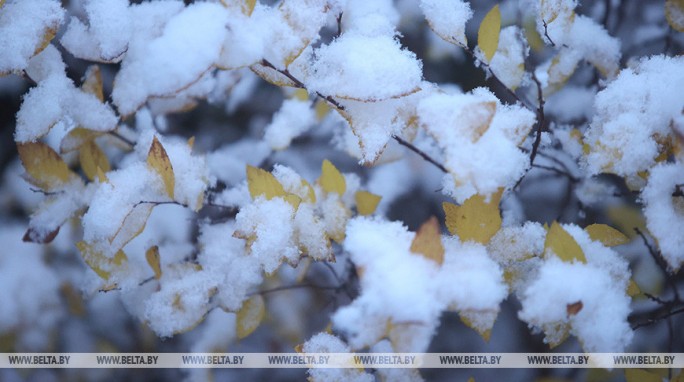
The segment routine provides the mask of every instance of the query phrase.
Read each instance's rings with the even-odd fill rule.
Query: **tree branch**
[[[391,136],[395,141],[404,146],[408,148],[415,153],[419,155],[425,160],[434,165],[444,173],[448,173],[446,167],[441,164],[424,152],[416,147],[412,144],[407,141],[396,135]]]

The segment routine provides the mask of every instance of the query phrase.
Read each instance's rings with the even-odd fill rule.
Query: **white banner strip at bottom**
[[[0,353],[0,368],[608,368],[684,368],[684,353]]]

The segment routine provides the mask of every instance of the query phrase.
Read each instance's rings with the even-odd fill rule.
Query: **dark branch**
[[[394,135],[391,137],[400,144],[408,148],[412,151],[419,155],[424,159],[438,168],[444,173],[448,173],[448,170],[441,164],[424,152],[405,140],[398,136]]]
[[[544,102],[542,88],[541,84],[533,70],[532,74],[532,78],[536,85],[538,94],[538,106],[536,110],[537,117],[535,141],[534,141],[530,157],[530,165],[533,165],[538,151],[541,143],[541,137],[545,122],[544,106]]]

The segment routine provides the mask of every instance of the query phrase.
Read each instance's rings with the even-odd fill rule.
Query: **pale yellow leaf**
[[[599,241],[603,244],[610,247],[615,246],[626,244],[630,241],[629,238],[619,231],[607,225],[603,224],[593,224],[586,227],[585,230],[593,241]]]
[[[188,140],[187,143],[190,149],[192,150],[194,146],[195,140],[195,136],[191,136]]]
[[[255,7],[257,0],[244,0],[242,8],[243,9],[243,13],[248,16],[252,16],[251,15]]]
[[[86,71],[84,76],[84,80],[80,88],[85,92],[94,95],[102,102],[104,101],[103,86],[101,74],[100,69],[98,65],[90,65]]]
[[[259,168],[247,165],[247,174],[248,188],[252,199],[255,199],[262,194],[268,200],[280,196],[285,196],[286,193],[282,185],[271,173]]]
[[[79,148],[84,144],[104,134],[103,132],[89,130],[85,128],[81,127],[76,127],[70,131],[62,140],[60,144],[60,152],[65,153],[73,151]]]
[[[381,199],[381,196],[371,193],[367,191],[357,191],[355,194],[355,198],[358,214],[365,216],[370,215],[374,213]]]
[[[30,178],[31,183],[40,188],[46,191],[52,191],[65,185],[69,180],[72,174],[68,167],[59,154],[47,145],[40,142],[30,142],[17,145],[18,154],[24,167]]]
[[[496,312],[465,310],[459,312],[459,316],[462,322],[468,327],[474,330],[483,338],[485,342],[489,341],[491,337],[492,328],[497,315]]]
[[[410,251],[415,254],[419,254],[430,260],[434,261],[439,265],[443,264],[444,258],[445,250],[442,244],[439,223],[436,217],[432,216],[429,220],[422,224],[417,232],[411,244]]]
[[[150,266],[154,272],[154,276],[158,281],[161,277],[162,273],[160,259],[159,249],[156,245],[149,248],[146,252],[146,258],[147,262]]]
[[[96,176],[99,182],[104,183],[108,182],[109,181],[105,173],[104,173],[100,167],[97,167],[96,174]]]
[[[76,243],[76,245],[80,252],[83,259],[90,268],[98,274],[102,279],[107,280],[111,277],[111,270],[122,265],[127,259],[125,253],[121,250],[118,251],[112,259],[106,257],[100,252],[96,250],[90,245],[83,241]]]
[[[586,259],[584,253],[579,245],[576,241],[558,222],[554,221],[551,226],[546,236],[544,245],[545,251],[551,251],[559,257],[562,261],[569,262],[573,260],[577,260],[586,264]]]
[[[172,199],[174,199],[175,177],[172,165],[166,151],[155,135],[149,150],[147,160],[148,165],[162,178],[167,194]]]
[[[346,189],[346,182],[344,177],[334,165],[327,159],[322,162],[322,172],[320,177],[319,182],[324,191],[331,193],[333,192],[339,194],[340,196],[343,195]]]
[[[637,228],[643,232],[647,232],[646,223],[645,219],[641,210],[637,208],[627,205],[621,205],[619,206],[612,206],[607,208],[606,212],[613,226],[615,226],[624,234],[629,238],[632,239],[637,235],[634,228]]]
[[[331,109],[327,102],[322,100],[318,100],[320,101],[317,101],[314,107],[316,116],[318,121],[321,121],[328,114]]]
[[[491,196],[489,202],[485,202],[485,197],[481,195],[474,195],[466,200],[461,206],[446,202],[442,203],[446,216],[446,225],[450,233],[454,235],[458,235],[461,241],[474,241],[483,244],[487,244],[500,228],[502,222],[499,210],[499,204],[502,194],[503,188]]]
[[[627,290],[626,292],[628,296],[633,297],[634,297],[642,293],[642,292],[637,283],[632,279],[630,279]]]
[[[487,62],[490,62],[498,47],[500,30],[501,28],[501,16],[498,4],[489,11],[482,21],[478,33],[478,45],[484,54]]]
[[[294,98],[301,101],[308,101],[309,99],[308,93],[307,90],[301,88],[296,90],[295,91],[293,94],[293,98]]]
[[[294,194],[288,193],[283,197],[287,203],[288,202],[292,207],[296,211],[301,203],[302,199],[298,196]]]
[[[237,331],[237,335],[240,340],[248,336],[259,326],[265,315],[265,304],[262,295],[255,295],[244,301],[241,309],[236,313]]]
[[[55,36],[57,31],[58,27],[50,27],[45,30],[41,43],[39,44],[34,52],[34,55],[36,55],[43,51],[50,43]]]
[[[82,169],[90,181],[94,181],[98,173],[98,168],[101,171],[106,172],[110,171],[110,164],[107,157],[97,144],[93,141],[89,141],[80,147],[79,152],[79,159]]]
[[[139,235],[143,231],[154,206],[153,204],[145,203],[133,207],[125,217],[121,225],[113,236],[108,240],[113,248],[120,249],[124,247],[129,242]]]
[[[309,182],[302,178],[301,183],[301,184],[306,187],[307,187],[308,192],[306,197],[303,201],[310,203],[316,203],[316,197],[315,192],[313,188],[309,183]]]
[[[633,369],[625,369],[625,376],[626,382],[662,382],[662,377],[655,373],[641,369]]]
[[[684,32],[684,0],[666,0],[665,5],[665,14],[667,21],[672,28],[679,32]]]

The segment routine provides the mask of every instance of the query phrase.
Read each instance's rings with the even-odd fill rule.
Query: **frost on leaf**
[[[465,46],[467,43],[465,32],[465,27],[466,23],[472,16],[472,12],[469,3],[461,0],[451,1],[446,2],[437,0],[421,0],[420,6],[431,29],[440,37],[446,41],[458,45]]]
[[[344,245],[356,267],[363,269],[360,277],[361,295],[349,305],[338,310],[333,317],[333,326],[346,334],[352,349],[357,349],[374,344],[383,336],[388,336],[395,350],[420,352],[425,350],[438,324],[441,312],[445,310],[476,312],[483,314],[487,312],[496,313],[500,302],[505,298],[506,292],[500,268],[487,256],[485,248],[479,244],[469,243],[462,244],[456,238],[440,239],[444,247],[444,260],[440,267],[436,261],[413,253],[411,248],[416,236],[399,223],[361,217],[357,217],[348,224]],[[377,246],[377,242],[384,242],[384,246]],[[407,303],[413,309],[406,309]]]
[[[644,203],[644,213],[648,230],[656,239],[663,256],[671,269],[679,269],[684,261],[684,197],[671,195],[684,183],[684,163],[658,165],[652,169],[646,186],[643,191],[642,196]]]
[[[684,88],[684,72],[680,69],[684,63],[684,57],[668,57],[660,55],[640,60],[635,66],[622,70],[616,79],[596,95],[594,106],[595,111],[590,127],[585,134],[585,141],[591,150],[583,158],[583,162],[589,174],[612,173],[625,177],[628,184],[640,189],[645,181],[638,176],[639,172],[648,170],[656,164],[661,151],[667,147],[666,142],[675,138],[675,133],[671,126],[673,120],[680,116],[684,105],[684,101],[676,89]]]
[[[665,0],[665,13],[667,21],[672,28],[680,32],[684,32],[684,1],[680,0]]]
[[[362,382],[371,382],[376,380],[373,375],[364,371],[362,368],[343,368],[339,369],[321,368],[312,368],[307,371],[309,381],[314,382],[339,381]],[[351,352],[350,347],[339,338],[329,333],[322,332],[313,336],[301,346],[301,353],[335,353],[342,354]],[[353,363],[351,354],[348,362]]]
[[[444,176],[444,192],[460,202],[475,194],[488,195],[492,194],[502,187],[510,187],[518,180],[529,166],[529,157],[518,148],[527,135],[535,121],[534,114],[521,106],[513,105],[502,105],[492,93],[479,87],[468,94],[436,94],[426,97],[419,102],[417,109],[419,123],[435,140],[444,153],[445,160],[443,164],[450,173]]]
[[[323,46],[315,51],[316,60],[312,64],[312,72],[306,83],[310,90],[338,98],[369,102],[375,102],[403,96],[418,91],[422,76],[422,65],[413,53],[402,48],[397,40],[390,36],[367,36],[354,32],[347,32],[328,45]]]
[[[63,20],[65,12],[58,0],[34,0],[32,1],[10,1],[3,5],[0,14],[0,50],[2,54],[0,58],[0,75],[23,70],[27,68],[30,58],[39,53],[46,47],[54,36]]]
[[[628,322],[630,298],[627,293],[630,285],[630,274],[627,261],[614,251],[597,241],[593,241],[587,232],[574,225],[560,226],[555,222],[547,236],[554,235],[553,239],[560,247],[559,252],[569,252],[576,251],[585,257],[584,261],[567,262],[568,256],[548,256],[536,264],[532,277],[517,292],[523,307],[519,314],[521,319],[543,330],[546,335],[545,341],[553,346],[560,344],[568,334],[576,335],[586,352],[622,352],[631,340],[633,334]],[[558,227],[553,234],[554,226]],[[582,304],[580,310],[578,302]]]

